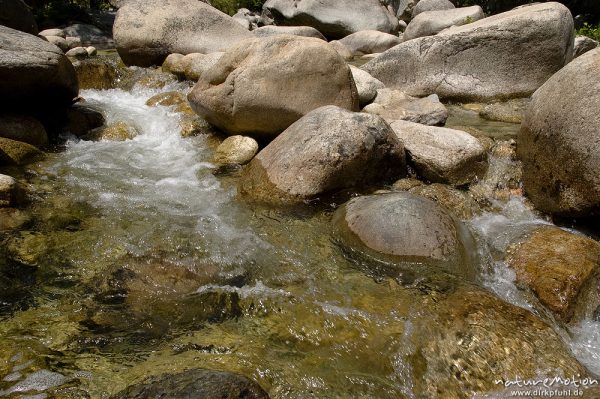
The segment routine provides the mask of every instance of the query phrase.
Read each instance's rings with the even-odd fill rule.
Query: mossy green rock
[[[33,162],[43,157],[44,153],[32,145],[22,142],[0,137],[0,165],[24,165],[28,163]]]

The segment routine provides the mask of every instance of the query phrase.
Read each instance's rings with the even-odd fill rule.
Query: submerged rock
[[[485,150],[477,139],[464,131],[423,125],[404,121],[395,121],[391,125],[400,140],[402,140],[406,148],[409,160],[413,165],[419,175],[433,182],[444,183],[459,186],[471,183],[475,178],[483,176],[487,169],[487,158]]]
[[[409,193],[421,196],[432,200],[444,207],[448,212],[458,219],[463,220],[467,220],[482,213],[482,210],[476,200],[469,195],[469,193],[444,184],[434,183],[429,185],[421,184],[406,189]],[[394,188],[398,189],[401,187],[395,183]]]
[[[444,209],[433,201],[420,196],[404,192],[393,192],[354,198],[337,210],[333,218],[334,234],[345,249],[354,255],[380,261],[387,264],[404,266],[417,273],[428,267],[433,266],[462,277],[475,278],[475,272],[466,251],[463,239],[469,237],[465,228]]]
[[[421,37],[434,35],[447,28],[469,24],[485,17],[485,14],[480,6],[467,7],[444,10],[432,11],[426,11],[418,14],[408,25],[403,34],[403,41],[406,41]]]
[[[188,103],[185,94],[179,92],[173,91],[168,92],[163,92],[155,95],[150,98],[146,101],[146,105],[151,106],[170,106]]]
[[[288,128],[260,152],[243,172],[240,191],[245,195],[261,202],[272,203],[292,203],[311,199],[319,195],[350,187],[365,186],[390,178],[397,177],[405,173],[404,148],[387,123],[378,116],[361,113],[354,113],[335,106],[326,106],[311,112]]]
[[[75,69],[79,83],[81,89],[89,89],[104,90],[114,88],[116,82],[121,76],[122,69],[119,69],[114,60],[110,60],[102,57],[98,57],[94,58],[87,58],[80,60],[74,60],[73,65]]]
[[[587,372],[573,356],[554,329],[526,310],[505,302],[479,288],[462,286],[447,293],[424,297],[423,305],[427,310],[416,314],[406,335],[403,347],[398,357],[409,366],[404,375],[411,376],[416,397],[431,398],[443,397],[466,398],[487,394],[497,397],[505,397],[499,392],[504,388],[495,381],[512,380],[518,376],[521,380],[560,377],[567,378],[588,376]]]
[[[125,122],[121,121],[116,122],[106,126],[100,127],[81,137],[84,140],[98,141],[102,140],[119,141],[123,141],[134,138],[138,133],[136,129]]]
[[[393,33],[398,31],[398,22],[394,15],[387,10],[378,0],[349,0],[342,2],[335,0],[306,0],[299,2],[291,0],[269,0],[264,3],[263,8],[271,12],[275,20],[275,25],[307,25],[315,28],[329,39],[338,39],[359,31],[368,30],[375,30],[387,33]]]
[[[373,30],[364,30],[348,35],[338,41],[348,48],[353,54],[353,55],[378,53],[383,52],[401,43],[402,39],[396,35]]]
[[[194,0],[129,0],[119,9],[113,28],[114,39],[120,56],[127,65],[147,66],[156,65],[161,65],[167,56],[172,53],[188,54],[193,53],[207,53],[223,51],[235,45],[242,40],[253,36],[250,32],[229,16],[200,1]]]
[[[23,32],[0,26],[0,104],[11,108],[22,106],[29,110],[41,107],[45,109],[69,105],[78,94],[78,83],[74,68],[69,60],[57,47],[42,39]]]
[[[24,115],[10,114],[0,114],[0,137],[6,138],[27,143],[37,147],[42,147],[48,144],[48,136],[43,124],[33,117]]]
[[[214,159],[215,163],[223,165],[238,164],[243,165],[251,161],[258,151],[259,147],[258,143],[253,138],[242,136],[232,136],[227,138],[220,144],[215,153]]]
[[[362,68],[391,88],[401,90],[412,96],[425,96],[435,93],[443,98],[461,101],[485,101],[529,96],[556,72],[571,60],[574,28],[571,13],[564,5],[554,2],[526,6],[489,17],[470,24],[450,28],[436,35],[413,39],[396,46],[365,64]]]
[[[217,127],[232,135],[239,134],[266,139],[272,139],[305,114],[324,105],[335,105],[352,110],[358,110],[358,97],[350,69],[328,44],[318,39],[283,35],[257,39],[248,40],[224,54],[211,69],[202,75],[188,97],[190,103],[195,112]]]
[[[417,98],[407,95],[401,91],[384,88],[377,90],[377,95],[371,104],[364,107],[363,111],[381,116],[389,123],[399,120],[408,121],[426,125],[436,125],[443,126],[448,118],[448,111],[444,105],[440,102],[437,96],[433,96],[422,98]]]
[[[0,165],[24,165],[35,161],[43,157],[44,153],[32,145],[22,142],[0,137]]]
[[[597,76],[600,65],[600,49],[595,49],[577,58],[547,81],[534,95],[526,113],[518,136],[517,147],[518,157],[523,163],[523,181],[525,192],[539,210],[544,212],[566,216],[580,217],[600,215],[600,112],[600,81]]]
[[[600,272],[600,243],[592,239],[574,234],[555,227],[540,227],[520,242],[513,244],[507,251],[507,264],[515,270],[518,283],[528,286],[536,295],[542,304],[552,311],[560,319],[567,322],[571,319],[576,303],[583,288],[593,276]]]
[[[178,374],[168,374],[150,378],[143,382],[132,386],[117,394],[112,396],[111,399],[156,399],[160,398],[181,399],[191,399],[195,398],[210,399],[269,399],[267,393],[255,382],[239,374],[229,372],[200,369],[194,369]]]
[[[506,102],[494,103],[483,106],[479,113],[482,118],[494,121],[498,121],[512,123],[521,123],[526,109],[530,99],[515,99]]]
[[[82,136],[88,134],[92,130],[100,127],[104,125],[105,121],[103,114],[95,109],[88,106],[84,103],[80,104],[76,104],[67,110],[67,117],[66,130],[72,134],[78,136]]]

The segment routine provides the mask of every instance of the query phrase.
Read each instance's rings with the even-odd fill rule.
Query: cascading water
[[[210,145],[205,137],[180,138],[179,114],[166,107],[148,107],[145,100],[160,91],[137,87],[132,90],[82,91],[87,104],[104,112],[108,124],[123,120],[140,133],[132,140],[92,142],[69,138],[66,149],[31,167],[28,178],[37,189],[34,210],[38,222],[10,238],[8,246],[22,265],[36,269],[37,280],[27,307],[3,317],[0,327],[0,353],[0,395],[46,395],[65,385],[75,397],[103,398],[147,376],[199,367],[242,372],[268,389],[272,398],[414,397],[416,365],[408,362],[416,356],[408,341],[415,330],[413,318],[422,315],[422,299],[430,295],[427,287],[402,287],[390,277],[371,278],[348,260],[331,239],[331,209],[317,212],[289,212],[248,204],[238,198],[229,178],[215,176]],[[543,221],[529,211],[518,197],[501,206],[501,211],[482,215],[470,223],[488,253],[505,250],[511,239]],[[564,336],[573,351],[592,372],[600,373],[600,330],[597,322],[585,321]],[[517,306],[536,311],[529,298],[514,285],[514,277],[503,264],[497,263],[491,274],[483,276],[487,288]],[[162,91],[184,88],[173,84]],[[502,136],[510,127],[501,125]]]

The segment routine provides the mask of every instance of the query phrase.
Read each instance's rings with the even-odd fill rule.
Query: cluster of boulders
[[[337,209],[333,218],[333,235],[344,251],[368,264],[384,265],[395,277],[430,269],[473,283],[481,272],[473,238],[463,221],[483,209],[472,187],[488,192],[480,181],[488,175],[490,153],[522,162],[522,184],[503,181],[489,172],[496,185],[525,193],[538,210],[557,216],[583,218],[600,217],[600,83],[600,51],[592,40],[574,38],[574,21],[567,7],[555,2],[537,3],[486,18],[480,6],[457,8],[448,0],[395,1],[365,0],[267,0],[261,15],[242,8],[233,18],[198,0],[129,0],[121,4],[114,26],[115,45],[125,65],[156,66],[180,79],[196,82],[186,99],[179,93],[164,93],[148,100],[148,106],[169,106],[183,114],[194,113],[229,137],[214,151],[216,165],[241,165],[239,192],[246,200],[280,206],[316,201],[344,191],[371,190],[387,185],[388,189],[353,198]],[[104,121],[81,105],[70,107],[79,89],[69,55],[77,41],[58,29],[39,33],[48,41],[0,26],[0,48],[10,56],[0,55],[0,103],[32,105],[61,104],[70,110],[71,131],[87,139],[128,139],[137,133],[122,125],[101,126]],[[597,242],[554,227],[530,232],[512,244],[505,261],[515,272],[518,284],[528,288],[556,318],[567,323],[594,312],[593,289],[600,259]],[[516,357],[520,372],[533,375],[540,370],[523,366],[528,355],[542,356],[549,341],[569,363],[569,371],[583,372],[548,325],[525,311],[520,313],[491,295],[464,288],[463,295],[477,299],[510,327],[499,339],[512,347],[516,338],[509,315],[516,312],[529,329],[549,339],[545,343],[528,334],[526,355],[499,353],[486,346],[488,341],[467,327],[463,335],[476,336],[484,359],[493,359],[491,368]],[[48,142],[44,120],[17,113],[0,117],[0,162],[19,164],[40,155],[36,148]],[[473,129],[444,127],[449,116],[445,101],[492,103],[478,108],[482,117],[523,124],[516,142],[502,147]],[[452,352],[437,357],[435,344],[453,339],[441,335],[436,342],[419,342],[424,361],[439,370],[450,367]],[[22,196],[19,183],[0,175],[0,205],[11,206]],[[467,363],[462,371],[480,385],[464,387],[462,378],[448,374],[447,386],[479,393],[493,388],[468,374],[477,372]],[[451,330],[463,313],[449,305],[440,304],[439,322]],[[428,397],[441,386],[433,378],[417,391]],[[477,323],[489,323],[479,318],[476,304],[464,311]],[[459,346],[460,358],[471,356],[467,347]],[[460,297],[448,291],[449,304]]]
[[[59,48],[64,52],[66,56],[78,59],[86,58],[88,57],[97,55],[97,50],[94,46],[83,47],[81,37],[67,36],[64,29],[54,28],[52,29],[47,29],[39,32],[38,36],[57,46]]]

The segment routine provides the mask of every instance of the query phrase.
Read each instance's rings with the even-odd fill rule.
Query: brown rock
[[[11,114],[6,114],[4,115],[0,115],[0,137],[6,138],[27,143],[37,147],[42,147],[48,144],[48,136],[44,127],[38,120],[30,116]]]
[[[508,250],[507,264],[516,271],[517,281],[530,287],[539,299],[541,303],[552,311],[562,320],[569,321],[572,315],[574,306],[583,287],[600,268],[600,243],[592,239],[574,234],[555,227],[541,227],[533,232],[521,243],[513,244]]]
[[[0,137],[0,165],[23,165],[34,161],[42,157],[45,154],[35,147],[29,144],[22,142]]]

